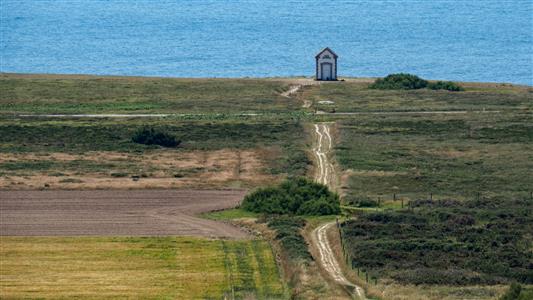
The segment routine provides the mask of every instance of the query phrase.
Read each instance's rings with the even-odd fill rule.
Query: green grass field
[[[277,299],[286,298],[286,289],[280,277],[272,251],[268,243],[258,240],[237,241],[225,240],[211,240],[182,237],[127,238],[57,237],[1,237],[0,293],[4,299],[25,299],[29,298],[50,299],[70,299],[74,298],[87,299],[137,298],[150,299],[221,299],[225,297],[239,299],[252,297],[258,299]]]
[[[462,83],[466,90],[461,92],[436,91],[427,89],[413,90],[384,90],[368,89],[369,83],[348,81],[307,87],[310,100],[314,103],[312,107],[322,111],[351,112],[395,111],[476,110],[531,110],[533,106],[531,99],[533,95],[533,87],[515,86],[504,84],[492,84]],[[320,101],[333,101],[333,104],[321,104]]]
[[[499,195],[526,195],[531,189],[533,182],[529,172],[533,169],[533,115],[524,113],[477,114],[473,113],[462,115],[384,116],[378,117],[360,116],[339,121],[340,141],[335,150],[339,164],[345,175],[344,191],[348,200],[369,197],[374,200],[393,200],[393,193],[399,198],[414,199],[429,198],[431,193],[435,199],[449,198],[460,199]]]
[[[53,75],[32,75],[0,74],[0,114],[13,113],[40,114],[63,113],[67,114],[80,113],[223,113],[283,112],[300,108],[298,103],[288,101],[279,94],[289,88],[289,84],[281,80],[233,79],[183,79],[161,78],[112,77]]]

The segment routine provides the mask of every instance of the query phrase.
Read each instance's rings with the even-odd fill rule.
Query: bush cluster
[[[368,87],[372,89],[393,90],[412,90],[417,89],[428,88],[434,90],[462,91],[465,89],[453,82],[449,81],[445,81],[429,82],[415,75],[403,73],[396,74],[391,74],[383,78],[378,79]]]
[[[253,212],[271,214],[312,215],[330,215],[340,213],[340,207],[339,198],[337,194],[331,192],[325,185],[319,184],[304,178],[294,178],[287,180],[278,186],[258,189],[245,197],[242,203],[242,208],[249,211]]]
[[[391,74],[383,78],[377,79],[374,83],[370,85],[370,88],[375,89],[383,89],[394,90],[401,89],[408,90],[425,88],[429,82],[415,75],[402,73],[397,74]]]
[[[150,145],[157,145],[165,147],[177,147],[180,143],[180,141],[170,134],[163,131],[152,128],[143,128],[135,133],[133,137],[132,136],[132,141],[139,144]]]
[[[268,227],[276,231],[276,240],[278,240],[287,253],[290,259],[309,261],[312,257],[308,250],[308,246],[304,238],[300,233],[301,229],[305,226],[305,220],[299,217],[279,216],[271,219],[268,223]]]

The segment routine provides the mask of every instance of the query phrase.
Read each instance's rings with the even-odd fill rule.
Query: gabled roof
[[[317,60],[319,56],[326,51],[328,51],[333,54],[334,58],[336,59],[338,58],[337,54],[328,47],[325,48],[316,55],[315,57]]]

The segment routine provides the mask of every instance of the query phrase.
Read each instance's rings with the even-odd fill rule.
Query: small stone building
[[[327,47],[321,51],[315,56],[316,62],[316,80],[332,81],[337,80],[337,60],[338,56],[329,48]]]

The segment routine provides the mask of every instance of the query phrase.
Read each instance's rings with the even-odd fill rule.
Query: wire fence
[[[353,213],[376,210],[401,209],[403,208],[412,209],[419,201],[434,201],[442,203],[448,200],[465,201],[473,200],[480,201],[491,199],[524,199],[533,201],[533,191],[502,191],[498,192],[490,191],[477,191],[475,192],[468,192],[449,194],[435,193],[431,192],[421,193],[385,193],[357,195],[347,195],[343,197],[343,205],[340,206],[347,212],[355,212]]]

